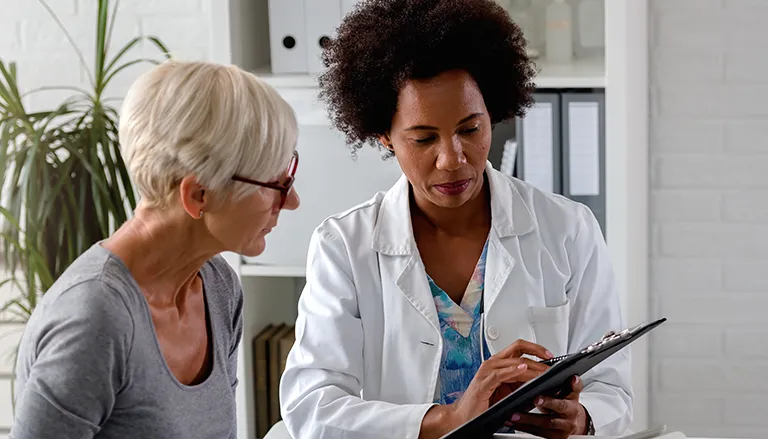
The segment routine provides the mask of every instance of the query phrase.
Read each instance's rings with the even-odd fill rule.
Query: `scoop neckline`
[[[219,355],[218,342],[215,319],[212,318],[211,303],[207,290],[209,262],[204,263],[199,272],[203,285],[203,294],[206,310],[205,316],[206,320],[206,325],[210,325],[210,340],[213,351],[212,366],[211,370],[207,377],[199,383],[191,385],[184,384],[174,375],[163,354],[159,341],[156,328],[149,309],[149,305],[146,298],[142,292],[140,287],[123,261],[116,255],[98,243],[98,247],[108,254],[109,259],[119,265],[129,279],[134,291],[139,297],[141,303],[144,318],[149,325],[151,329],[154,348],[160,362],[167,375],[174,384],[181,389],[187,391],[196,391],[208,387],[218,373],[220,368],[219,364],[220,360]]]

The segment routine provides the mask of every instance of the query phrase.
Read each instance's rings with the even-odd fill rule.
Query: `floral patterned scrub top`
[[[460,398],[468,387],[480,366],[480,344],[482,339],[484,359],[487,360],[490,356],[489,350],[480,329],[482,300],[485,284],[485,270],[488,245],[487,240],[460,304],[458,305],[427,275],[431,291],[436,305],[443,342],[443,349],[439,373],[438,385],[439,393],[434,402],[438,404],[451,404]],[[516,433],[514,428],[505,426],[499,429],[499,433]]]
[[[485,269],[488,244],[487,241],[466,289],[460,305],[456,304],[428,275],[429,285],[436,305],[443,342],[443,348],[439,374],[439,393],[434,402],[438,404],[451,404],[460,398],[469,385],[480,366],[480,344],[482,339],[485,359],[490,357],[488,348],[480,332],[480,310],[485,282]]]

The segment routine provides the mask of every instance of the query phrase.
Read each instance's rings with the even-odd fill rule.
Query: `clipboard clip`
[[[632,335],[635,331],[643,326],[642,324],[634,327],[625,329],[619,332],[614,331],[610,331],[605,334],[600,340],[587,346],[582,352],[584,353],[588,353],[592,352],[613,341],[626,338]]]

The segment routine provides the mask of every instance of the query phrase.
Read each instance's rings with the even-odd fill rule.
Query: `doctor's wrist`
[[[419,439],[436,439],[441,437],[453,430],[457,426],[456,421],[457,415],[453,405],[433,405],[426,413],[422,421],[421,428],[419,434]]]

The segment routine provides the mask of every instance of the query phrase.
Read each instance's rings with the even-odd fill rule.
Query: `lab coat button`
[[[494,326],[490,326],[489,328],[488,326],[486,333],[488,338],[492,340],[496,340],[498,338],[499,334],[498,328]]]

